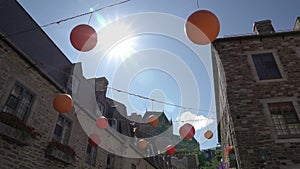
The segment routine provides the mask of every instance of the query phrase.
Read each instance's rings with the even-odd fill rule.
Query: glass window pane
[[[278,68],[276,62],[272,53],[265,53],[263,54],[258,54],[252,55],[252,58],[258,75],[260,80],[269,79],[275,79],[280,78],[282,77]]]
[[[58,125],[57,124],[55,128],[54,135],[55,135],[59,137],[62,135],[62,127]]]
[[[285,114],[285,118],[288,124],[289,122],[289,124],[292,123],[298,123],[299,121],[297,114],[294,112],[288,112],[286,113]]]
[[[19,84],[15,84],[13,87],[4,107],[3,111],[9,113],[13,114],[18,117],[22,120],[25,121],[28,116],[29,115],[31,106],[33,102],[33,96],[30,92],[20,85]]]
[[[274,126],[278,135],[292,135],[293,137],[300,134],[300,124],[298,115],[293,106],[292,102],[282,102],[278,103],[269,103],[268,105],[269,111],[270,111]]]
[[[19,102],[19,99],[16,97],[12,95],[8,98],[7,104],[6,105],[11,108],[11,109],[16,110],[17,106]]]
[[[61,115],[60,114],[57,120],[56,126],[53,136],[53,140],[57,141],[63,144],[67,144],[68,143],[71,131],[71,121]]]
[[[24,89],[20,86],[16,84],[15,84],[11,93],[13,96],[18,97],[20,96],[23,90]]]

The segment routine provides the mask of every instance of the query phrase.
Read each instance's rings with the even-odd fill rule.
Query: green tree
[[[221,163],[222,154],[222,150],[220,149],[216,149],[218,150],[215,150],[213,158],[211,160],[205,157],[204,153],[202,151],[198,156],[200,164],[200,169],[217,169],[218,167]]]

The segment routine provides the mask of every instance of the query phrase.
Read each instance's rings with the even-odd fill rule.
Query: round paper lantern
[[[179,132],[180,136],[185,139],[188,140],[192,138],[193,138],[193,137],[195,134],[195,128],[193,127],[194,126],[188,123],[186,123],[180,127]]]
[[[77,26],[71,31],[70,38],[71,43],[75,49],[85,52],[90,50],[94,48],[96,46],[97,40],[97,35],[95,30],[90,26],[85,24],[82,24]]]
[[[73,101],[71,96],[67,94],[60,94],[56,96],[53,101],[53,106],[56,111],[62,113],[70,112],[72,110],[73,106]]]
[[[213,132],[211,130],[207,130],[204,135],[206,137],[204,138],[211,139],[213,136]]]
[[[148,142],[144,139],[140,139],[138,143],[139,148],[144,149],[148,146]]]
[[[172,145],[168,145],[166,148],[166,150],[167,154],[172,155],[176,152],[176,147]]]
[[[159,120],[157,116],[155,115],[150,115],[148,118],[148,124],[151,126],[157,126],[159,122]]]
[[[215,40],[219,33],[220,29],[220,24],[218,19],[216,15],[215,16],[212,12],[205,10],[198,10],[190,15],[187,20],[185,27],[185,30],[188,37],[192,42],[197,44],[202,45],[208,44]]]
[[[230,146],[226,148],[224,153],[224,157],[227,158],[230,151],[234,150],[234,146]]]
[[[102,116],[100,116],[96,121],[96,125],[99,129],[103,129],[107,128],[108,124],[108,119],[106,117]]]
[[[90,145],[94,146],[98,146],[100,143],[101,139],[99,135],[95,134],[91,134],[89,137],[88,141]]]

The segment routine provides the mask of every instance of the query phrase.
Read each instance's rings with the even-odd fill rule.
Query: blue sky
[[[216,132],[216,121],[212,122],[206,119],[215,120],[214,98],[210,60],[210,45],[199,46],[191,43],[179,33],[175,37],[171,37],[173,30],[177,31],[184,30],[184,22],[189,15],[198,9],[196,0],[132,0],[126,3],[96,12],[92,16],[88,15],[42,28],[48,35],[73,63],[79,61],[86,62],[85,67],[86,76],[91,77],[107,76],[111,87],[174,104],[194,109],[188,110],[145,100],[112,91],[107,92],[109,96],[127,105],[128,114],[135,112],[141,114],[146,110],[165,111],[168,117],[174,121],[175,133],[183,120],[198,119],[194,124],[198,129],[195,137],[201,144],[201,149],[217,146],[216,137],[211,140],[204,140],[203,135],[204,130],[209,129]],[[271,19],[275,30],[283,30],[292,29],[297,16],[300,16],[300,0],[254,0],[250,1],[232,0],[213,0],[207,1],[199,0],[199,9],[209,10],[217,16],[221,25],[219,37],[231,35],[246,34],[252,33],[252,26],[255,21]],[[18,0],[25,9],[39,25],[43,25],[66,18],[91,11],[121,1],[109,0],[54,0],[50,1],[36,0]],[[89,24],[99,32],[103,41],[98,43],[104,43],[104,36],[112,37],[113,35],[103,33],[108,25],[117,21],[121,20],[124,33],[133,34],[133,36],[123,40],[104,56],[97,50],[85,53],[78,52],[71,45],[69,41],[70,30],[79,24]],[[159,28],[150,34],[147,29],[153,26]],[[155,18],[150,12],[164,16]],[[149,12],[136,20],[135,16]],[[117,52],[122,50],[122,56]],[[146,26],[149,22],[154,24]],[[135,32],[141,32],[138,36]],[[160,20],[165,17],[166,21]],[[167,20],[171,23],[166,25]]]

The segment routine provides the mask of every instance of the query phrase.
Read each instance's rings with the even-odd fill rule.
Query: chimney
[[[264,34],[270,34],[275,32],[275,31],[270,20],[263,20],[261,21],[255,22],[253,27],[253,31],[257,34],[259,35]]]
[[[294,25],[294,29],[292,30],[296,31],[300,31],[300,16],[298,16],[296,20]]]
[[[95,81],[95,91],[100,91],[105,93],[106,94],[108,84],[108,80],[104,77],[100,77],[102,78],[96,78]]]

